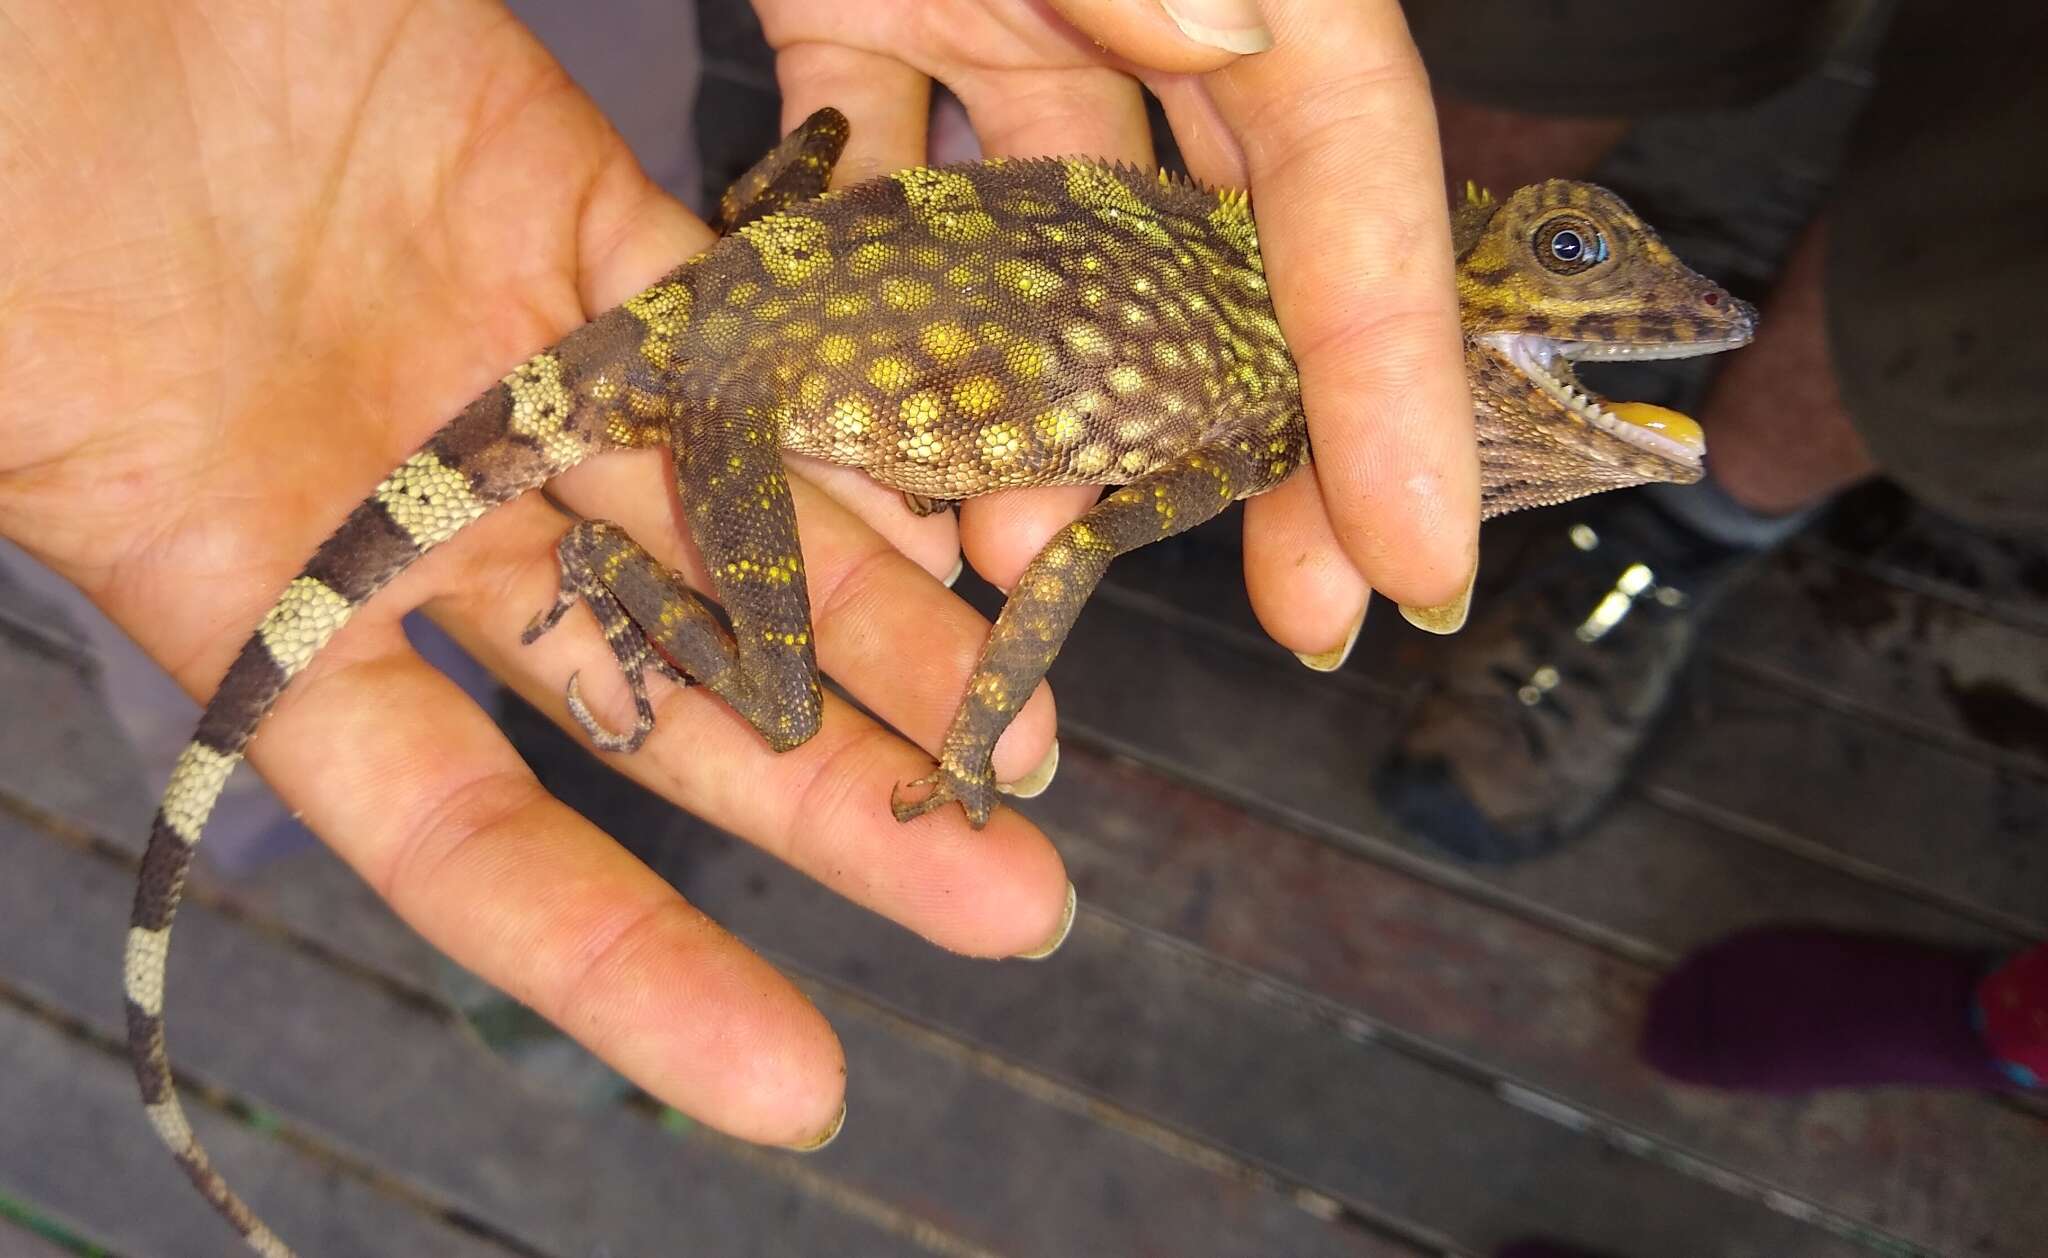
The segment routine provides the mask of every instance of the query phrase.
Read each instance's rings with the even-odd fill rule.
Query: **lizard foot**
[[[934,811],[952,802],[960,803],[972,828],[979,829],[985,826],[998,800],[992,770],[985,767],[974,777],[958,774],[941,765],[930,776],[893,788],[891,795],[891,810],[898,822],[905,822]],[[906,800],[905,792],[914,792],[920,788],[930,788],[921,799]]]

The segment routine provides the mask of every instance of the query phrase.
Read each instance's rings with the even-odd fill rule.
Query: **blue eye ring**
[[[1594,224],[1579,215],[1555,215],[1541,224],[1531,236],[1532,251],[1543,266],[1556,273],[1566,275],[1579,274],[1605,261],[1609,255],[1606,239]]]

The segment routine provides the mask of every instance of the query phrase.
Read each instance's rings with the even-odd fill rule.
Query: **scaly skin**
[[[996,740],[1044,673],[1112,557],[1193,526],[1285,479],[1310,458],[1295,369],[1269,301],[1247,197],[1075,158],[913,169],[821,196],[846,136],[846,120],[828,109],[808,120],[726,195],[720,243],[523,364],[439,431],[356,507],[289,585],[229,669],[171,778],[143,860],[124,965],[131,1056],[152,1123],[194,1182],[260,1254],[291,1252],[223,1182],[194,1138],[172,1086],[162,1018],[168,934],[196,843],[225,779],[275,700],[350,615],[407,566],[492,508],[603,451],[669,443],[689,524],[733,629],[613,524],[581,522],[562,541],[563,596],[529,626],[529,639],[551,628],[580,599],[590,604],[633,688],[639,720],[625,735],[599,728],[570,682],[568,707],[603,749],[633,750],[654,724],[643,672],[704,684],[740,712],[777,751],[799,746],[817,730],[821,704],[804,572],[781,450],[798,451],[867,470],[917,510],[1011,486],[1077,483],[1121,486],[1054,538],[1027,568],[998,619],[920,799],[894,799],[901,820],[957,800],[978,827],[996,804],[989,759]],[[1697,435],[1680,416],[1662,440],[1580,398],[1558,353],[1666,354],[1724,349],[1749,339],[1752,312],[1679,263],[1615,196],[1588,185],[1551,181],[1497,202],[1474,192],[1453,214],[1486,515],[1640,482],[1698,477]]]

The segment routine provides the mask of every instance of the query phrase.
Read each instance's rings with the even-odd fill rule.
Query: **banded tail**
[[[174,1089],[165,1043],[163,1008],[169,932],[204,824],[247,743],[286,687],[358,608],[411,564],[488,511],[604,450],[665,441],[672,404],[641,385],[687,368],[677,355],[693,299],[683,274],[700,256],[519,366],[430,438],[353,510],[282,593],[230,667],[172,773],[143,857],[126,945],[124,975],[129,1053],[151,1124],[197,1188],[257,1252],[271,1258],[292,1258],[292,1251],[225,1182],[197,1141]],[[827,107],[811,116],[735,184],[720,206],[721,235],[822,191],[849,133],[844,115]]]
[[[169,933],[204,824],[246,745],[286,687],[358,608],[413,563],[491,509],[621,441],[614,419],[574,391],[616,353],[628,317],[615,311],[528,360],[437,432],[360,503],[290,583],[233,661],[172,773],[143,856],[126,944],[124,982],[129,1053],[151,1124],[200,1192],[260,1254],[289,1258],[291,1251],[228,1186],[197,1141],[174,1089],[164,1035],[163,1005]]]

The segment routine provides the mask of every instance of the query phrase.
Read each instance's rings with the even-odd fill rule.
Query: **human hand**
[[[841,107],[854,127],[837,179],[847,183],[925,160],[929,82],[942,81],[963,103],[986,152],[1005,155],[1088,154],[1148,164],[1152,156],[1138,79],[1158,94],[1194,176],[1252,190],[1276,310],[1299,364],[1316,464],[1246,506],[1246,577],[1253,606],[1268,631],[1315,667],[1335,667],[1350,646],[1371,587],[1412,606],[1449,602],[1468,587],[1476,555],[1477,465],[1463,366],[1441,169],[1428,86],[1396,1],[1175,0],[1213,40],[1247,51],[1270,41],[1272,50],[1246,55],[1189,37],[1157,0],[947,0],[849,5],[839,0],[754,0],[777,58],[787,126],[824,104]],[[1087,507],[1093,488],[1019,490],[963,504],[960,540],[977,571],[1007,587],[1054,531]]]
[[[194,695],[205,696],[282,586],[347,510],[422,439],[516,363],[707,244],[709,232],[645,179],[604,120],[517,23],[485,1],[423,7],[392,0],[244,4],[0,1],[0,380],[0,529],[93,597]],[[590,622],[520,650],[519,630],[554,598],[560,517],[532,494],[491,514],[374,599],[295,683],[250,748],[278,792],[433,944],[543,1013],[664,1101],[745,1138],[800,1145],[824,1131],[841,1106],[843,1057],[826,1023],[795,988],[538,785],[483,712],[405,646],[398,619],[421,605],[503,679],[558,716],[567,675],[613,676]],[[1049,843],[1013,812],[973,837],[957,814],[904,830],[889,815],[887,786],[928,768],[924,752],[834,698],[813,741],[784,757],[704,692],[663,689],[660,726],[641,753],[615,762],[628,775],[946,948],[991,957],[1039,948],[1060,923],[1067,880]],[[795,483],[822,662],[856,697],[929,749],[937,747],[988,626],[904,554],[942,570],[955,556],[890,500],[891,542],[822,491]],[[600,459],[555,482],[569,506],[618,520],[670,564],[692,571],[669,503],[663,459],[647,453]],[[1051,712],[1043,699],[1028,707],[997,753],[1000,777],[1022,777],[1050,748]],[[615,726],[630,709],[616,681],[591,702]]]

